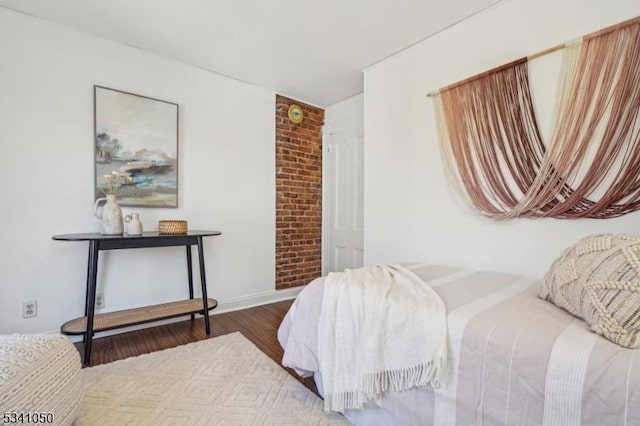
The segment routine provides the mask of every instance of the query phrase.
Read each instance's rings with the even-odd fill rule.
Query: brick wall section
[[[322,191],[322,127],[324,120],[324,110],[277,95],[276,100],[276,290],[303,285],[321,275]],[[288,117],[288,107],[294,103],[301,107],[304,114],[304,121],[299,124],[291,123]]]

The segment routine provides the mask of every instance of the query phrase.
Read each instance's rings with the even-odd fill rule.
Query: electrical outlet
[[[29,318],[36,317],[37,315],[37,301],[35,300],[31,300],[29,301],[24,301],[23,304],[23,318]]]
[[[95,305],[96,309],[101,309],[105,307],[105,300],[104,293],[101,292],[96,294],[96,301]]]

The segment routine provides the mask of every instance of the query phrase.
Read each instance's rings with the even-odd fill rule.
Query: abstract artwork
[[[121,205],[126,206],[153,207],[178,207],[178,104],[94,85],[94,135],[95,157],[95,198],[101,198],[109,191],[114,192],[112,187],[114,180],[118,183],[115,192]]]

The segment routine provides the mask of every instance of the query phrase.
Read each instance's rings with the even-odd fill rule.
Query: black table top
[[[199,230],[188,231],[186,234],[160,234],[156,231],[149,232],[145,232],[141,235],[129,235],[125,234],[121,235],[105,235],[98,233],[78,233],[54,235],[51,239],[61,241],[75,241],[110,240],[145,240],[157,238],[182,238],[191,236],[195,237],[202,236],[212,236],[221,235],[221,231]]]

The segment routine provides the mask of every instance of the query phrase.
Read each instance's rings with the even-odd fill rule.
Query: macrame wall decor
[[[586,36],[579,41],[564,45],[560,81],[556,102],[551,140],[543,141],[536,116],[529,83],[528,62],[532,57],[519,60],[447,87],[429,96],[434,96],[442,153],[450,182],[476,211],[497,221],[518,217],[593,218],[610,218],[640,210],[640,17]]]

